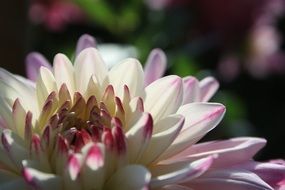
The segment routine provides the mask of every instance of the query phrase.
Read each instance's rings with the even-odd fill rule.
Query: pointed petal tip
[[[92,36],[88,34],[83,34],[79,39],[77,44],[76,51],[76,55],[77,55],[82,51],[87,48],[94,47],[96,47],[96,39]]]
[[[47,67],[50,71],[52,67],[51,66],[48,60],[41,54],[37,52],[31,52],[33,53],[29,53],[26,57],[26,61],[25,59],[26,65],[26,70],[27,76],[30,80],[35,81],[37,78],[40,67]]]

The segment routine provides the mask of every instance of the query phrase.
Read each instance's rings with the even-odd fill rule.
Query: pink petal
[[[203,175],[198,178],[193,180],[188,183],[182,184],[190,187],[190,188],[202,190],[216,189],[219,190],[269,190],[273,190],[270,186],[261,179],[255,174],[251,172],[245,170],[239,169],[225,169],[223,170],[214,170],[207,172]]]
[[[161,157],[165,159],[175,155],[180,152],[194,144],[199,140],[206,134],[211,130],[217,126],[223,117],[225,112],[225,108],[222,104],[214,103],[192,103],[181,106],[177,112],[177,114],[180,114],[185,117],[185,122],[181,131],[178,136],[168,149]]]
[[[48,60],[41,54],[36,52],[31,52],[33,53],[28,54],[26,58],[26,69],[27,77],[31,80],[35,82],[38,76],[40,67],[43,67],[41,66],[48,68],[50,71],[52,68]]]
[[[160,49],[153,49],[150,54],[147,61],[144,69],[145,71],[145,86],[149,85],[149,84],[158,79],[162,77],[166,69],[167,63],[167,59],[165,53]]]
[[[280,184],[285,182],[285,165],[283,165],[272,163],[268,163],[270,162],[263,163],[251,161],[244,163],[237,166],[235,167],[239,168],[243,168],[247,170],[251,171],[256,174],[265,181],[265,182],[274,187],[278,187]]]
[[[218,158],[214,162],[212,166],[216,168],[219,167],[223,167],[228,166],[252,159],[252,157],[266,144],[266,140],[258,138],[244,137],[234,138],[228,140],[220,141],[213,141],[204,143],[200,143],[192,146],[179,153],[167,161],[170,162],[175,162],[184,160],[191,161],[205,157],[210,155],[217,154]]]
[[[208,157],[198,160],[194,162],[190,162],[186,164],[174,164],[176,163],[169,165],[161,165],[155,166],[152,170],[152,174],[154,175],[151,181],[151,188],[155,188],[160,187],[166,185],[181,183],[184,183],[193,180],[193,179],[198,177],[208,170],[208,169],[211,165],[214,159],[213,155]]]
[[[95,49],[96,45],[96,39],[92,36],[87,34],[83,34],[85,35],[82,35],[79,39],[77,43],[76,50],[76,55],[77,55],[83,50],[90,47],[94,47]]]

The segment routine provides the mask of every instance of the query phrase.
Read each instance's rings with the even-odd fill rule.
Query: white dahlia
[[[29,72],[38,77],[36,82],[10,73],[3,69],[0,70],[0,132],[1,136],[0,149],[0,190],[28,189],[91,190],[112,189],[121,190],[172,189],[187,189],[194,187],[198,189],[206,189],[201,183],[211,186],[211,182],[220,187],[219,178],[223,179],[225,183],[234,182],[226,185],[244,185],[266,189],[271,189],[261,178],[244,174],[239,169],[251,166],[253,173],[255,168],[247,162],[264,144],[264,140],[252,138],[234,139],[230,141],[193,145],[219,123],[225,112],[225,107],[217,103],[205,103],[213,94],[217,87],[216,81],[212,78],[207,78],[200,82],[191,76],[184,79],[174,75],[161,78],[163,66],[157,69],[155,65],[160,64],[163,56],[159,50],[155,50],[150,57],[145,74],[140,63],[134,59],[127,59],[108,69],[97,50],[93,48],[84,48],[76,57],[74,64],[63,54],[57,54],[54,59],[52,68],[48,64],[39,68],[39,73],[35,74],[36,69]],[[221,160],[231,158],[231,155],[238,155],[223,165]],[[214,175],[217,181],[208,180]],[[228,177],[234,180],[224,180]],[[279,178],[273,182],[280,182]],[[278,168],[279,173],[283,168]]]

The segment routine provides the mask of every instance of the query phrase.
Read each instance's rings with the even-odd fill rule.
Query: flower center
[[[80,150],[86,144],[91,141],[94,142],[101,142],[107,145],[107,147],[112,148],[116,146],[114,138],[118,132],[123,136],[122,128],[124,121],[124,113],[122,104],[119,98],[114,96],[114,91],[111,85],[107,87],[103,96],[102,97],[99,103],[94,95],[92,95],[86,100],[84,98],[79,92],[75,92],[72,99],[66,87],[63,83],[58,93],[54,92],[50,93],[44,104],[37,126],[38,130],[44,133],[47,128],[50,128],[66,140],[68,145],[76,152]],[[117,147],[118,151],[124,147]]]

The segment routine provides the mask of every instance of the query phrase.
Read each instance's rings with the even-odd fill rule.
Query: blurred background
[[[177,74],[181,76],[194,75],[200,79],[211,74],[220,81],[220,89],[212,101],[220,102],[226,105],[227,113],[222,123],[202,140],[222,139],[237,136],[254,136],[263,137],[268,140],[268,144],[256,158],[262,160],[273,158],[285,158],[285,38],[285,0],[198,0],[128,0],[124,1],[116,0],[23,0],[21,1],[3,1],[0,7],[1,16],[0,21],[0,41],[1,59],[0,66],[14,73],[25,75],[25,58],[28,53],[34,51],[42,52],[51,63],[55,53],[62,52],[73,58],[77,40],[81,35],[86,33],[94,36],[102,52],[108,52],[109,62],[114,62],[127,56],[136,57],[144,64],[150,51],[154,48],[161,48],[166,52],[168,63],[167,73]]]

